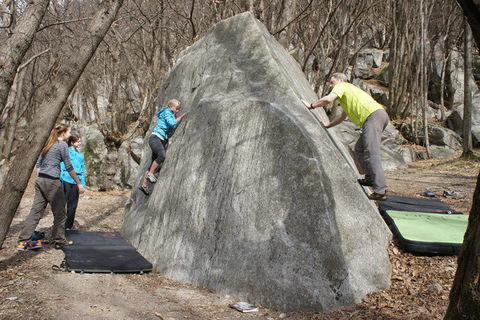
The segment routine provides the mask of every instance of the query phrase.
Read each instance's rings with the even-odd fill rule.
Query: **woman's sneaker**
[[[157,180],[154,174],[152,173],[148,173],[146,178],[147,178],[148,181],[152,183],[156,183],[157,181]]]

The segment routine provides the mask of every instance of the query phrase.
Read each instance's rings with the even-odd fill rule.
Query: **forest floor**
[[[371,293],[358,305],[326,314],[292,312],[284,313],[261,307],[259,312],[243,314],[228,307],[229,303],[237,301],[236,297],[218,295],[205,288],[170,280],[157,273],[139,274],[83,274],[53,271],[51,265],[60,264],[64,257],[63,251],[49,247],[36,251],[17,252],[14,245],[22,223],[29,210],[33,199],[33,188],[29,185],[0,254],[0,319],[187,319],[389,319],[442,319],[448,305],[448,297],[456,269],[456,256],[432,257],[417,256],[404,252],[391,243],[389,250],[392,267],[391,288]],[[409,168],[388,172],[387,177],[391,194],[416,197],[428,189],[440,195],[445,191],[455,191],[457,196],[466,196],[462,199],[440,198],[456,210],[468,213],[471,207],[473,194],[480,167],[480,162],[455,159],[421,161],[412,163]],[[100,192],[88,191],[81,197],[77,214],[78,228],[82,230],[101,231],[118,231],[122,223],[125,203],[130,192]],[[48,213],[39,226],[48,228],[52,222],[52,215]]]

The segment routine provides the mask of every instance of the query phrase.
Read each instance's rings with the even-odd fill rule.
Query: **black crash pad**
[[[95,232],[74,230],[70,230],[66,232],[67,240],[74,242],[73,244],[65,246],[61,249],[65,252],[65,266],[70,270],[81,272],[136,273],[150,272],[153,269],[151,263],[138,253],[135,248],[122,238],[118,232]]]
[[[443,213],[457,213],[445,203],[437,199],[415,198],[389,195],[387,200],[379,202],[379,210],[382,211],[392,210],[403,211],[420,212]]]

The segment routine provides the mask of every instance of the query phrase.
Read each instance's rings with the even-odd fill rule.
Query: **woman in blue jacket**
[[[167,107],[162,108],[157,114],[157,124],[149,139],[149,145],[152,151],[151,165],[144,177],[142,184],[139,188],[145,195],[150,195],[147,189],[148,185],[148,182],[155,183],[156,179],[154,173],[163,162],[165,159],[165,150],[169,139],[180,120],[187,114],[185,113],[177,117],[177,115],[181,108],[180,101],[173,99],[168,102]]]
[[[72,229],[79,198],[79,189],[75,181],[71,177],[67,171],[64,163],[62,161],[61,166],[61,172],[60,179],[62,182],[64,195],[67,208],[67,218],[65,224],[65,229]],[[80,135],[72,134],[67,141],[69,148],[68,147],[71,162],[78,178],[81,184],[85,189],[86,183],[84,156],[79,150],[81,143]]]

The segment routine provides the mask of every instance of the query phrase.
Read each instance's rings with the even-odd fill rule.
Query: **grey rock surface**
[[[441,292],[443,291],[443,287],[438,283],[432,283],[427,286],[427,287],[429,291],[436,292]]]
[[[479,94],[474,95],[472,101],[473,108],[472,113],[472,130],[471,128],[473,146],[478,147],[480,146],[480,92]],[[462,137],[463,135],[463,108],[464,108],[463,104],[454,109],[450,115],[447,119],[447,126],[453,130]]]
[[[383,50],[377,49],[369,49],[371,52],[373,59],[373,67],[378,68],[376,67],[380,67],[382,62],[384,53]]]
[[[82,140],[82,144],[80,150],[85,156],[86,177],[87,185],[94,188],[99,188],[103,184],[102,177],[102,165],[108,153],[107,147],[104,140],[105,138],[101,131],[93,126],[81,125],[77,125],[72,128],[72,132],[77,132],[80,136]]]
[[[432,158],[439,159],[445,159],[452,158],[455,154],[456,151],[453,149],[447,146],[438,146],[434,145],[430,147],[430,153]]]
[[[129,139],[123,142],[118,151],[118,164],[119,170],[116,171],[115,178],[115,183],[120,186],[128,188],[132,188],[135,183],[135,180],[138,173],[139,163],[137,163],[142,156],[143,149],[144,145],[144,138],[138,135],[134,135]]]
[[[208,287],[223,295],[229,295],[279,310],[304,310],[327,311],[356,304],[369,292],[389,286],[391,269],[387,249],[391,234],[373,204],[356,181],[358,174],[354,168],[353,161],[333,131],[328,132],[320,124],[318,118],[327,120],[323,110],[308,111],[299,101],[300,97],[312,102],[316,97],[296,62],[251,14],[244,13],[217,24],[208,35],[184,51],[161,88],[157,106],[163,106],[171,98],[178,98],[189,113],[178,127],[167,152],[167,157],[151,195],[146,197],[134,187],[128,204],[121,232],[154,266],[159,272],[172,279]],[[146,143],[137,181],[138,186],[149,163],[150,150]]]
[[[354,78],[352,81],[352,85],[353,84],[366,92],[370,94],[371,94],[370,90],[370,86],[364,81],[358,78]]]
[[[461,137],[452,130],[438,126],[432,125],[428,126],[429,139],[430,143],[436,145],[441,146],[445,146],[449,147],[454,150],[458,150],[462,149],[462,141]]]
[[[392,74],[391,69],[389,65],[385,65],[381,70],[377,77],[381,82],[384,85],[388,87],[390,85]]]
[[[464,91],[464,62],[462,53],[455,50],[450,51],[450,63],[447,63],[445,67],[447,70],[445,77],[446,93],[445,91],[446,99],[446,105],[451,106],[455,106],[463,103]],[[432,59],[429,68],[430,84],[429,97],[436,102],[440,102],[441,73],[444,56],[443,55],[443,42],[436,43],[433,50]],[[479,91],[473,77],[469,80],[474,94]]]
[[[431,124],[429,124],[428,129],[429,143],[432,145],[442,146],[446,146],[454,150],[458,150],[462,149],[462,140],[460,136],[452,130],[450,129]],[[409,123],[402,127],[401,130],[405,138],[412,142],[416,141],[415,140],[412,124]],[[422,125],[418,127],[418,137],[420,145],[425,145],[425,137]]]
[[[388,105],[389,95],[387,89],[386,91],[373,86],[371,86],[370,89],[370,93],[373,98],[378,102],[383,105]]]
[[[372,68],[374,65],[374,58],[371,51],[367,50],[362,50],[364,51],[359,52],[356,59],[355,64],[354,73],[354,77],[364,79],[368,79],[373,77]]]

